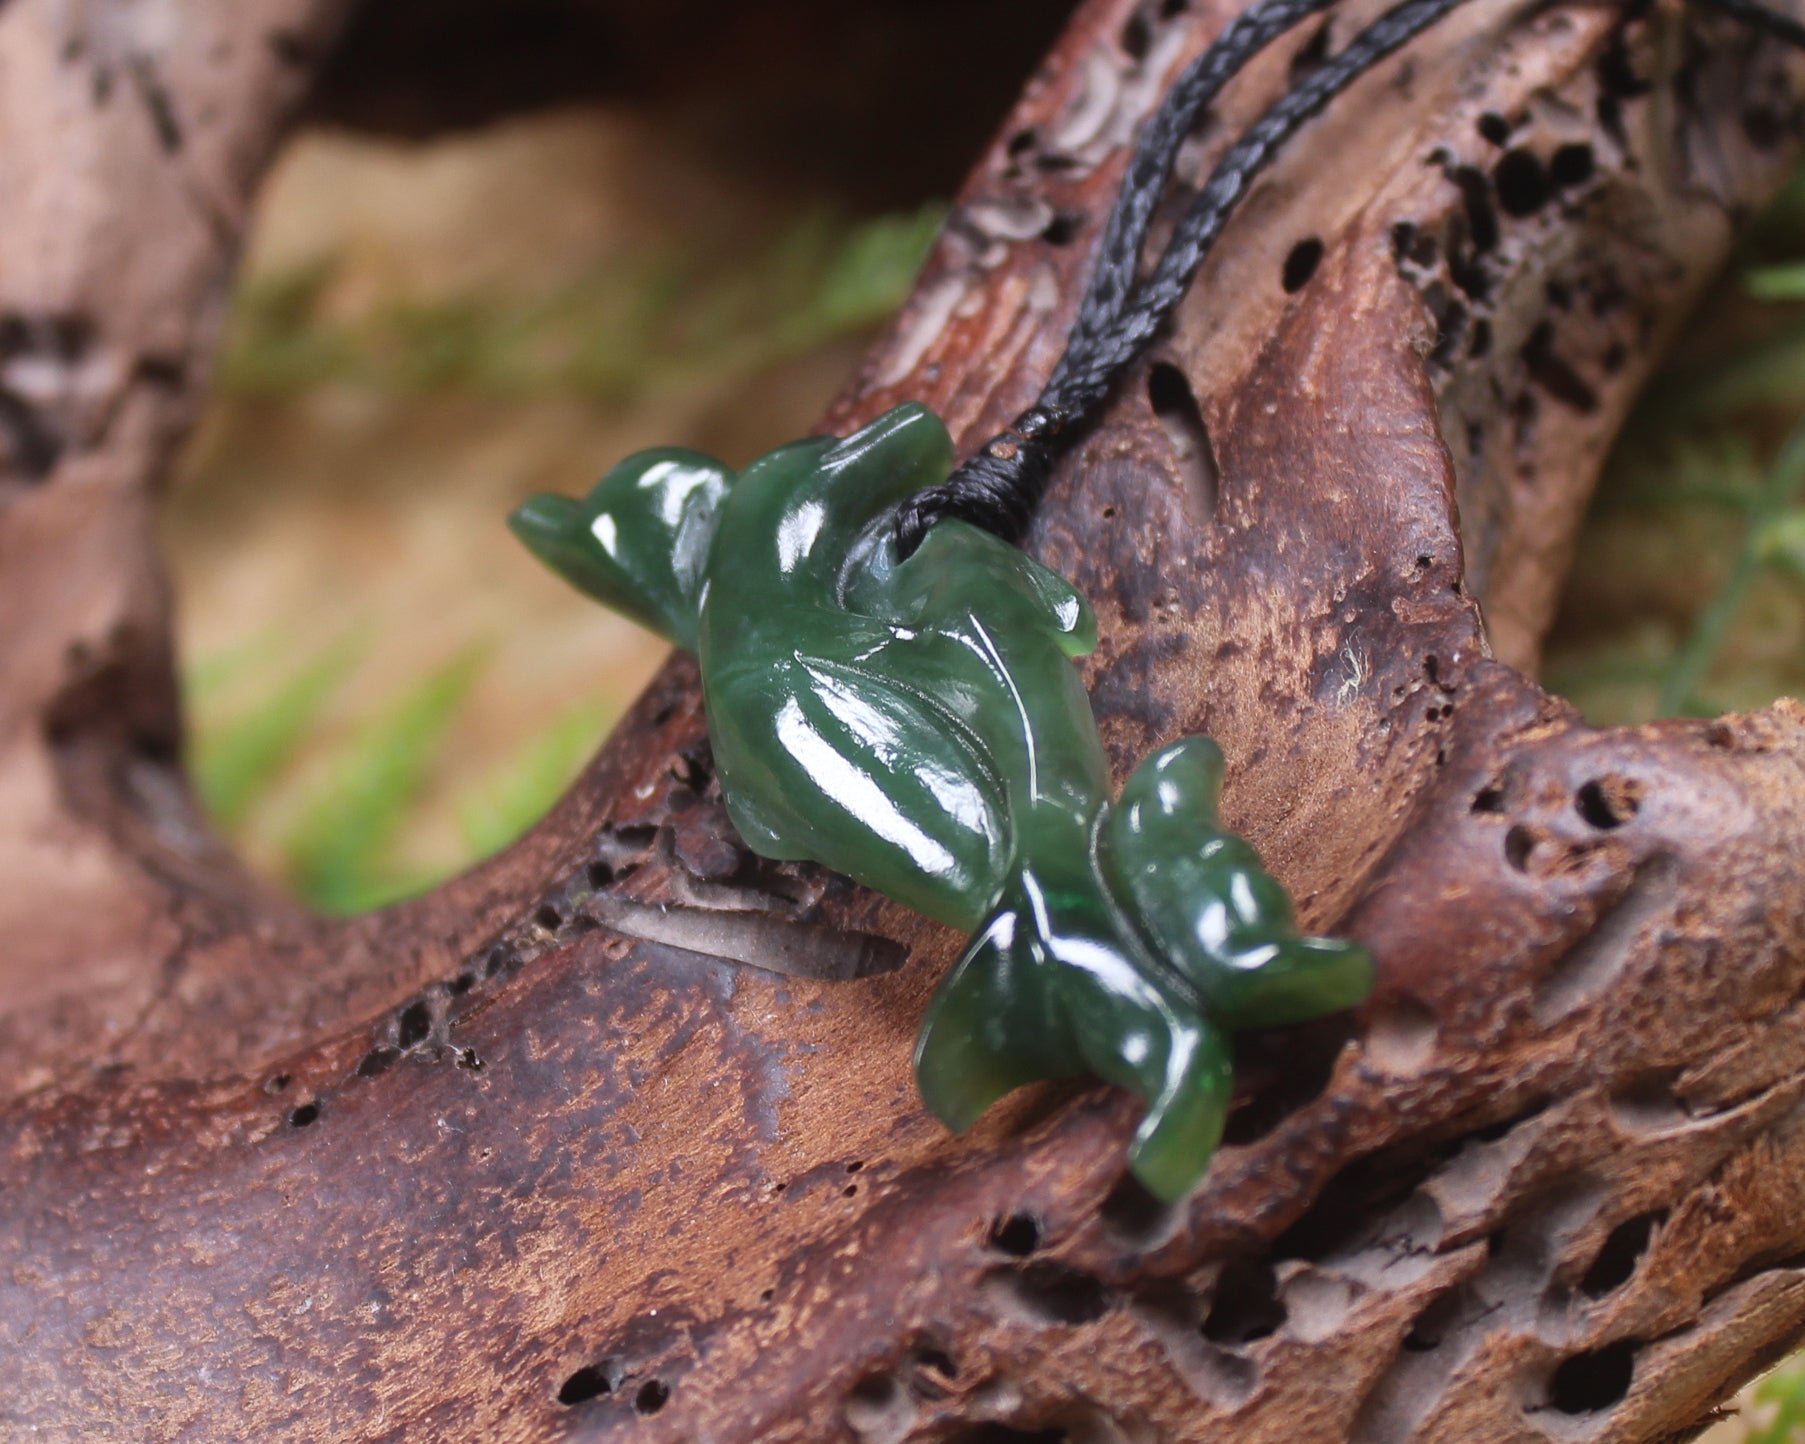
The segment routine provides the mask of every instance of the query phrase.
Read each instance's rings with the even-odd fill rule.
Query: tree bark
[[[1058,474],[1028,544],[1093,598],[1105,638],[1087,673],[1117,772],[1179,733],[1209,731],[1231,758],[1226,811],[1296,892],[1306,922],[1363,939],[1381,960],[1379,992],[1355,1017],[1250,1041],[1228,1144],[1186,1206],[1157,1208],[1123,1174],[1133,1103],[1096,1087],[1027,1089],[959,1139],[920,1112],[908,1060],[923,1003],[962,940],[823,871],[750,858],[725,824],[691,665],[674,659],[564,802],[519,846],[428,897],[350,924],[312,920],[257,887],[205,830],[182,783],[165,599],[150,539],[156,479],[194,409],[253,182],[344,6],[324,0],[9,2],[0,19],[0,440],[0,997],[0,1420],[37,1438],[641,1438],[649,1440],[1664,1440],[1686,1436],[1730,1390],[1805,1334],[1805,883],[1805,707],[1598,732],[1528,679],[1600,458],[1676,322],[1727,253],[1734,222],[1780,183],[1805,127],[1805,66],[1726,21],[1664,9],[1473,7],[1378,69],[1300,139],[1232,227],[1173,328]],[[914,397],[971,445],[1028,402],[1057,354],[1135,126],[1231,7],[1089,0],[970,179],[913,298],[823,424],[837,431]],[[1188,184],[1315,53],[1308,26],[1240,81],[1182,165]]]

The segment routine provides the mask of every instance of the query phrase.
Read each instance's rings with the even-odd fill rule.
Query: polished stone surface
[[[1096,645],[1095,617],[1070,584],[1017,549],[958,521],[941,521],[907,560],[897,558],[889,521],[898,502],[949,474],[954,454],[943,423],[920,406],[901,406],[844,440],[810,438],[761,457],[736,478],[706,457],[671,449],[642,453],[613,468],[584,501],[537,496],[513,515],[516,534],[573,585],[698,653],[716,763],[734,825],[762,855],[818,861],[974,937],[931,1003],[916,1051],[917,1075],[928,1107],[961,1130],[1006,1092],[1031,1080],[1092,1074],[1135,1092],[1149,1104],[1130,1153],[1135,1174],[1160,1197],[1179,1198],[1198,1181],[1220,1136],[1232,1089],[1228,1030],[1298,1022],[1357,1003],[1371,985],[1371,959],[1354,943],[1299,936],[1288,896],[1245,841],[1222,830],[1217,809],[1223,757],[1208,738],[1185,738],[1144,761],[1113,805],[1105,757],[1075,661]]]

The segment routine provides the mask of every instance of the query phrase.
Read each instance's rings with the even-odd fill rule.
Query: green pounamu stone
[[[736,478],[712,459],[675,449],[641,453],[611,470],[583,501],[536,496],[510,519],[521,540],[578,588],[698,654],[718,775],[735,826],[766,857],[816,860],[974,937],[931,1003],[916,1050],[916,1071],[927,1106],[961,1130],[1006,1092],[1034,1080],[1092,1074],[1135,1092],[1148,1104],[1129,1156],[1135,1173],[1156,1196],[1176,1200],[1197,1184],[1220,1137],[1231,1090],[1228,1030],[1299,1022],[1357,1003],[1372,985],[1372,960],[1357,944],[1299,935],[1289,899],[1246,842],[1222,829],[1217,808],[1223,757],[1209,738],[1185,738],[1143,762],[1113,805],[1102,745],[1075,662],[1096,645],[1095,617],[1070,584],[1010,545],[958,521],[939,522],[907,561],[896,555],[890,519],[901,500],[946,478],[954,461],[947,430],[933,413],[909,404],[844,439],[810,438],[761,457]]]

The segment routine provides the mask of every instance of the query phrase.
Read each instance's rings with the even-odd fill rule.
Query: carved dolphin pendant
[[[1231,1093],[1229,1031],[1299,1022],[1356,1004],[1372,986],[1372,960],[1357,944],[1298,935],[1289,898],[1246,842],[1222,830],[1217,807],[1223,756],[1207,737],[1184,738],[1142,762],[1114,803],[1099,734],[1075,662],[1096,645],[1095,616],[1069,583],[1012,546],[956,520],[938,523],[908,560],[898,559],[889,522],[898,502],[949,475],[954,457],[946,427],[927,409],[907,404],[843,440],[813,437],[769,453],[737,476],[701,454],[667,448],[638,454],[611,470],[584,500],[539,495],[514,512],[510,525],[526,545],[576,587],[698,655],[715,760],[729,813],[748,845],[766,857],[816,860],[973,937],[929,1006],[914,1057],[927,1107],[959,1131],[1008,1091],[1035,1080],[1092,1074],[1140,1095],[1148,1105],[1129,1152],[1132,1170],[1156,1196],[1174,1201],[1197,1184],[1220,1137]]]

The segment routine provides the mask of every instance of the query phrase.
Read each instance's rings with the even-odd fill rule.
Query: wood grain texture
[[[1187,1206],[1158,1209],[1123,1176],[1133,1104],[1095,1088],[1030,1089],[956,1140],[920,1113],[907,1062],[924,1001],[961,940],[820,871],[749,858],[725,827],[691,665],[674,660],[554,815],[513,850],[428,898],[352,924],[323,925],[262,896],[204,832],[179,784],[164,605],[148,538],[156,475],[193,406],[249,187],[286,111],[288,66],[331,32],[337,7],[294,0],[203,6],[10,1],[0,16],[0,179],[14,215],[0,242],[0,318],[0,434],[10,438],[0,534],[0,1422],[41,1439],[1248,1440],[1653,1441],[1684,1437],[1730,1389],[1805,1333],[1805,1013],[1805,708],[1597,732],[1527,678],[1600,457],[1672,328],[1797,153],[1805,68],[1726,23],[1662,9],[1626,25],[1613,7],[1474,7],[1363,81],[1258,190],[1162,343],[1059,472],[1029,544],[1092,596],[1106,638],[1087,674],[1117,770],[1183,731],[1211,731],[1231,758],[1226,810],[1298,893],[1306,920],[1370,943],[1383,980],[1358,1016],[1250,1041],[1228,1144]],[[1026,403],[1055,357],[1135,124],[1229,16],[1226,6],[1090,0],[967,185],[914,297],[825,422],[839,431],[907,397],[932,404],[969,445]],[[1306,32],[1249,71],[1183,164],[1188,183],[1309,54]]]

